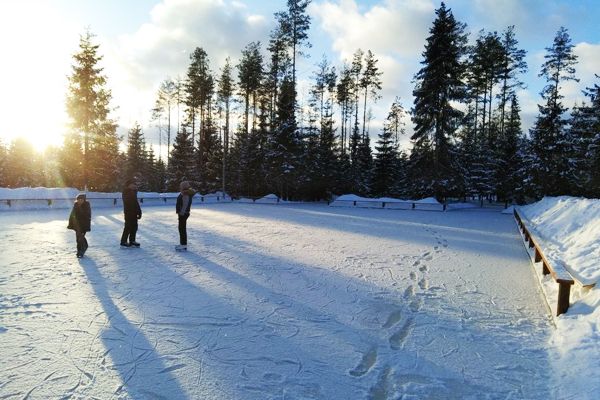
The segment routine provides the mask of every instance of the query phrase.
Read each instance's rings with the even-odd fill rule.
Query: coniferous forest
[[[563,102],[562,86],[568,81],[577,79],[577,57],[567,29],[561,27],[547,46],[539,76],[545,83],[538,102],[539,113],[529,133],[522,131],[518,90],[524,86],[521,77],[528,68],[513,25],[500,32],[480,31],[475,38],[469,38],[465,24],[458,21],[444,3],[436,10],[422,55],[421,66],[414,76],[413,105],[404,105],[399,97],[391,105],[380,132],[370,135],[371,106],[380,96],[382,81],[377,56],[369,50],[357,49],[351,61],[340,66],[331,64],[325,57],[314,67],[309,98],[304,105],[298,102],[297,62],[311,42],[308,33],[311,21],[306,9],[311,0],[287,0],[286,9],[275,14],[276,27],[263,42],[249,42],[241,51],[237,65],[228,58],[220,70],[213,70],[209,54],[200,46],[191,51],[189,65],[180,80],[165,79],[158,90],[152,116],[168,155],[165,159],[156,156],[139,123],[130,129],[125,140],[117,135],[117,121],[112,119],[113,99],[101,66],[102,54],[90,31],[84,33],[74,56],[65,97],[70,126],[61,148],[51,148],[39,156],[25,139],[0,144],[0,187],[42,186],[87,188],[92,191],[118,191],[126,179],[137,176],[142,191],[176,191],[182,179],[192,180],[201,193],[223,190],[233,196],[259,197],[272,192],[285,199],[320,200],[348,192],[363,196],[389,196],[412,199],[433,196],[441,200],[474,196],[520,203],[549,195],[570,195],[600,198],[600,85],[586,88],[586,102],[568,109]],[[410,150],[399,145],[411,125]]]

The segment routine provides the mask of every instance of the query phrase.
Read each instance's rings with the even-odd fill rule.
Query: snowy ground
[[[122,250],[118,246],[122,225],[120,209],[95,208],[87,255],[80,262],[75,256],[74,233],[66,230],[68,210],[0,212],[0,399],[72,398],[265,399],[555,399],[558,385],[547,347],[554,328],[512,216],[480,209],[445,212],[332,208],[322,205],[195,204],[188,224],[189,250],[186,254],[172,251],[177,241],[176,215],[171,207],[145,207],[138,238],[143,248]]]

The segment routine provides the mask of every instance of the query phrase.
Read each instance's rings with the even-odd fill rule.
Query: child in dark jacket
[[[82,193],[77,196],[76,201],[70,214],[67,228],[75,231],[77,247],[77,257],[82,258],[88,247],[88,243],[85,234],[91,230],[91,208],[90,204],[86,199],[86,195]]]
[[[190,188],[190,184],[187,180],[180,183],[180,192],[177,198],[176,205],[176,212],[178,215],[178,227],[180,239],[180,245],[176,246],[176,250],[181,251],[187,251],[187,220],[190,214],[190,209],[195,191]]]

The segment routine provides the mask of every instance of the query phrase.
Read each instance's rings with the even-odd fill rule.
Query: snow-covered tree
[[[539,76],[546,78],[547,84],[540,94],[545,103],[538,106],[539,114],[530,132],[533,154],[532,154],[534,181],[538,189],[538,195],[560,195],[569,193],[570,181],[568,159],[571,145],[569,135],[565,128],[568,122],[566,116],[568,108],[563,105],[562,101],[564,97],[561,92],[562,83],[573,80],[578,81],[575,75],[575,66],[577,62],[577,56],[573,50],[574,46],[566,29],[561,26],[556,35],[552,46],[546,49],[547,53]]]
[[[454,102],[464,102],[466,93],[463,78],[465,67],[463,59],[466,53],[467,36],[464,32],[465,25],[456,21],[451,11],[442,3],[440,8],[436,10],[436,18],[430,31],[423,55],[422,67],[415,77],[413,120],[415,127],[412,139],[414,143],[413,151],[414,157],[410,168],[424,168],[420,171],[413,171],[411,175],[416,176],[421,172],[423,177],[432,170],[431,185],[425,185],[422,190],[430,190],[429,195],[434,195],[441,199],[449,195],[455,182],[456,175],[451,157],[451,138],[453,138],[462,118],[462,112],[454,106]],[[416,154],[424,151],[433,153],[429,154]],[[426,161],[432,163],[427,166]]]

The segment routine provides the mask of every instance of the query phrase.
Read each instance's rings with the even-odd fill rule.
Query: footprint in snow
[[[399,350],[404,344],[406,340],[412,331],[414,323],[413,319],[409,318],[401,328],[395,334],[391,336],[389,340],[390,346],[393,350]]]
[[[407,299],[408,299],[414,296],[415,294],[415,289],[413,285],[410,285],[404,292],[404,298]]]
[[[353,376],[358,377],[365,375],[372,368],[375,363],[377,359],[377,352],[375,347],[364,354],[360,362],[353,370],[349,371],[349,374]]]
[[[393,326],[400,321],[401,317],[401,312],[400,310],[396,310],[389,315],[387,320],[383,326],[383,328],[389,328]]]

